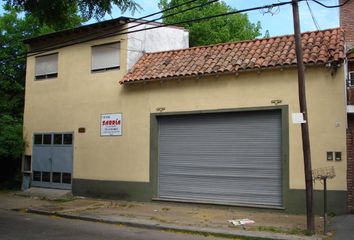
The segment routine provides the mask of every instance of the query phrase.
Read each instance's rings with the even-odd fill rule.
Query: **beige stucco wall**
[[[282,99],[281,105],[289,105],[289,119],[290,189],[304,189],[304,183],[300,125],[291,124],[291,112],[299,112],[297,92],[297,77],[295,69],[279,69],[259,72],[251,72],[225,76],[167,81],[127,86],[117,84],[126,71],[126,40],[120,36],[111,38],[59,49],[59,75],[57,79],[34,81],[34,57],[28,58],[27,63],[26,98],[24,122],[24,133],[28,146],[25,153],[31,154],[32,144],[32,133],[37,132],[51,132],[74,131],[74,178],[105,180],[149,182],[150,142],[150,113],[157,112],[156,108],[163,107],[169,112],[272,106],[271,99]],[[344,82],[341,68],[333,77],[325,67],[308,67],[306,71],[307,89],[313,168],[328,166],[335,166],[337,177],[329,182],[329,190],[346,190],[346,117],[344,95]],[[90,73],[91,55],[91,45],[117,40],[121,40],[121,69],[100,73]],[[123,112],[123,136],[111,137],[100,137],[100,114]],[[341,151],[344,159],[340,162],[326,162],[326,151]],[[77,133],[78,127],[86,127],[86,133]],[[322,185],[317,183],[314,188],[321,189]]]

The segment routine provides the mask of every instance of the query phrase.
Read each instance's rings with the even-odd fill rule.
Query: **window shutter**
[[[103,45],[95,46],[92,47],[92,70],[96,70],[110,68],[119,67],[120,65],[120,43],[114,43],[112,44],[107,44]]]
[[[48,55],[36,57],[35,74],[35,76],[40,76],[45,75],[54,74],[58,72],[58,55],[57,53],[55,54]]]

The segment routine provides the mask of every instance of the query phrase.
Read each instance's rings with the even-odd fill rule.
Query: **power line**
[[[194,2],[199,1],[197,0],[192,0],[176,5],[166,9],[138,18],[131,21],[126,22],[131,23],[140,21],[146,18],[159,14],[175,9]],[[33,56],[31,55],[27,55],[27,53],[24,53],[12,59],[0,59],[0,61],[8,60],[12,61],[16,61],[22,58]],[[134,28],[143,24],[150,23],[163,18],[158,18],[152,20],[129,27],[121,30],[122,31],[132,28]],[[93,35],[96,35],[97,33],[104,32],[110,29],[117,27],[118,26],[112,26],[105,29],[106,30],[101,30],[97,32],[87,34],[87,35],[80,37],[81,38]],[[39,48],[41,49],[37,49],[37,53],[39,53],[35,55],[38,55],[51,50],[45,50],[48,48]],[[74,38],[67,41],[61,42],[61,44],[71,42],[76,40]],[[56,46],[49,47],[51,48],[55,48],[59,45],[54,45]],[[213,0],[213,2],[217,1],[219,0]],[[206,5],[205,2],[204,4],[200,4],[202,5]],[[180,13],[176,13],[174,14],[178,14]],[[184,10],[187,11],[188,9]],[[172,16],[172,14],[169,15]],[[80,39],[78,38],[76,38],[76,39]],[[123,25],[122,23],[121,26]]]
[[[189,11],[194,9],[203,7],[218,1],[220,0],[211,0],[211,1],[192,7],[185,9],[175,13],[169,14],[168,15],[153,19],[154,20],[145,21],[135,25],[121,29],[118,30],[113,32],[113,35],[123,35],[121,34],[116,34],[119,33],[127,34],[133,32],[135,31],[128,32],[124,32],[127,30],[151,23],[156,23],[156,21],[173,16],[177,15],[181,13]],[[71,43],[67,45],[64,46],[69,46],[71,45],[80,43],[94,40],[99,39],[106,36],[107,32],[102,35],[96,36],[92,38],[88,39],[83,40],[85,41],[73,42],[75,39],[73,39],[63,42],[66,43]],[[49,51],[53,49],[57,49],[59,47],[57,46],[64,47],[62,42],[56,46],[52,46],[47,48],[37,49],[36,52],[41,51]],[[86,37],[91,35],[95,35],[97,32],[78,38],[76,40],[78,39]],[[142,31],[149,28],[145,28],[143,29],[136,30],[137,32]],[[136,22],[140,20],[138,19],[127,23],[129,23]],[[174,8],[169,8],[164,11],[164,12],[172,9]],[[167,26],[166,25],[166,24],[161,25],[161,27]],[[179,6],[177,7],[182,6],[186,4],[180,4],[182,5],[177,5]],[[110,29],[111,28],[106,28],[105,31],[106,31]],[[175,23],[174,23],[170,25],[175,25]],[[197,0],[193,0],[192,2],[196,1]],[[38,55],[37,53],[34,54]],[[150,16],[153,14],[149,15]]]
[[[241,10],[237,10],[219,14],[193,19],[176,22],[170,24],[166,24],[159,26],[150,27],[150,28],[129,31],[122,34],[126,34],[133,33],[143,31],[164,27],[189,23],[202,21],[207,20],[214,18],[227,16],[235,14],[247,12],[252,11],[259,10],[267,8],[272,8],[285,5],[290,4],[293,2],[291,1],[286,1],[288,2],[275,3],[273,4],[250,8]],[[122,35],[117,32],[114,32],[104,35],[104,37],[107,37],[115,35]],[[298,0],[301,1],[305,1],[303,0]]]
[[[341,7],[347,4],[350,0],[347,0],[341,4],[329,6],[330,5],[326,5],[317,0],[311,0],[314,2],[326,8],[334,8]]]
[[[309,3],[308,0],[306,0],[306,3],[312,18],[314,24],[317,30],[320,30],[320,27],[313,13]]]
[[[90,41],[101,38],[106,36],[106,34],[97,36],[96,34],[102,32],[118,27],[116,26],[112,26],[100,31],[88,34],[79,38],[75,38],[62,42],[59,44],[49,47],[37,49],[35,53],[27,55],[26,53],[20,55],[15,58],[9,59],[0,59],[0,61],[16,61],[22,58],[27,57],[36,56],[52,50],[80,43]],[[211,1],[192,7],[185,9],[181,11],[157,18],[152,20],[141,22],[139,24],[124,28],[114,32],[123,32],[130,29],[135,28],[142,25],[150,23],[154,23],[159,20],[169,17],[188,11],[205,6],[218,1],[219,0],[211,0]],[[138,22],[146,18],[159,14],[175,9],[194,2],[199,0],[191,0],[184,3],[177,5],[171,7],[158,12],[147,15],[140,18],[129,21],[126,23],[131,23]],[[75,42],[75,40],[85,38],[92,35],[96,36],[93,38],[86,39],[83,41]],[[71,43],[66,45],[65,43]]]
[[[212,15],[204,17],[188,20],[155,26],[153,27],[141,29],[120,33],[122,29],[101,35],[95,37],[90,39],[86,39],[81,41],[65,45],[55,46],[50,47],[43,49],[39,49],[40,52],[37,52],[26,56],[29,57],[39,55],[45,52],[53,50],[58,49],[72,45],[86,42],[106,37],[133,33],[155,29],[165,27],[176,25],[189,23],[202,21],[207,20],[214,18],[226,16],[234,14],[247,12],[252,11],[259,10],[267,8],[269,9],[284,5],[291,4],[293,1],[288,1],[286,2],[282,2],[256,7],[240,10],[233,11],[220,14]],[[338,5],[332,6],[328,6],[321,3],[316,0],[311,0],[323,6],[329,8],[341,7],[348,3],[350,0]],[[125,29],[130,29],[137,26],[135,25]],[[17,60],[20,58],[27,57],[25,56],[16,58],[13,60]],[[191,8],[201,7],[202,4]],[[300,0],[297,2],[306,1],[304,0]],[[193,0],[188,2],[193,2],[197,0]],[[171,9],[171,8],[164,10],[167,11]],[[172,7],[177,9],[177,6]],[[76,39],[71,39],[70,42],[74,40]],[[179,14],[180,12],[174,13]],[[161,19],[165,17],[161,17]],[[151,20],[151,22],[155,20]],[[143,24],[145,23],[140,23]]]
[[[273,4],[256,7],[240,10],[232,11],[224,13],[193,19],[176,22],[168,24],[162,24],[160,25],[147,28],[135,30],[130,31],[121,33],[121,29],[102,35],[94,37],[94,38],[82,40],[82,41],[70,44],[71,45],[75,44],[82,43],[98,39],[105,37],[116,36],[134,33],[144,31],[160,28],[165,27],[183,24],[202,21],[207,20],[214,18],[226,16],[241,13],[258,10],[266,8],[273,8],[279,6],[287,5],[292,3],[292,0],[287,2],[275,3]],[[57,46],[45,49],[45,51],[48,51],[61,48],[63,47],[70,46],[68,45],[64,45],[59,47]],[[28,56],[33,56],[38,55],[43,53],[35,53]],[[303,1],[305,0],[301,0],[299,1]]]

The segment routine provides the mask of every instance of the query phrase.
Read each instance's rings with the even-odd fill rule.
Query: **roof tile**
[[[203,46],[194,47],[186,49],[168,51],[144,54],[131,70],[123,78],[120,82],[121,84],[131,82],[146,81],[167,78],[192,76],[196,75],[218,73],[231,73],[243,70],[265,68],[280,66],[296,65],[296,59],[294,37],[293,35],[288,35],[270,38]],[[330,61],[342,61],[344,58],[344,37],[343,30],[338,28],[321,31],[309,32],[302,33],[303,58],[304,64],[324,64]]]

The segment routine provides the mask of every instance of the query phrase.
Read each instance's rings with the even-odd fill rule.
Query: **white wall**
[[[130,70],[143,54],[145,52],[154,52],[171,50],[189,48],[189,32],[182,28],[174,27],[170,26],[168,27],[164,27],[143,31],[131,33],[128,34],[128,46],[127,53],[128,51],[127,69]],[[130,29],[127,31],[132,31],[140,29],[150,28],[151,27],[156,26],[156,24],[151,23],[149,24],[144,24]],[[140,23],[129,23],[128,26],[129,28]]]

